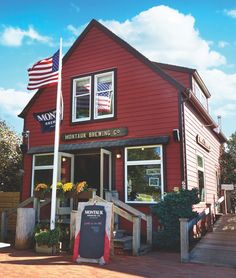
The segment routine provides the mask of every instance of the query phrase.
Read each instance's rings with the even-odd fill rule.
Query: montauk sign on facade
[[[56,114],[56,109],[53,109],[53,110],[37,113],[33,113],[33,117],[40,123],[42,133],[43,132],[50,132],[55,130]]]

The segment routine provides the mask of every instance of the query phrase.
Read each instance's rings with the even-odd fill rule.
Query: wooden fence
[[[15,208],[20,202],[20,192],[0,192],[0,214],[1,216],[2,212],[7,210]],[[15,233],[16,225],[16,213],[12,213],[8,220],[8,230],[10,231],[14,231]],[[1,226],[1,222],[0,224]]]

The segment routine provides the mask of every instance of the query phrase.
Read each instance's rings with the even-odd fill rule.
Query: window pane
[[[160,160],[161,158],[161,152],[160,147],[146,148],[148,147],[139,147],[141,148],[129,149],[128,150],[128,161],[132,161],[147,160]]]
[[[90,97],[89,95],[85,95],[83,96],[77,97],[76,108],[76,118],[79,119],[88,118],[89,116],[90,99]]]
[[[35,156],[35,166],[44,166],[53,165],[53,155],[42,155],[38,156]]]
[[[203,172],[199,170],[198,171],[198,178],[199,190],[200,200],[203,201],[205,200],[205,196],[204,185],[204,172]]]
[[[85,94],[89,94],[91,90],[90,81],[90,79],[88,78],[84,79],[83,79],[76,81],[76,93],[75,95],[77,96]]]
[[[156,164],[151,165],[142,165],[128,166],[127,173],[128,182],[127,180],[128,187],[127,189],[128,195],[128,201],[148,202],[152,202],[160,200],[161,196],[161,166]]]
[[[52,183],[52,179],[53,171],[52,169],[49,169],[45,170],[35,170],[34,175],[34,189],[35,187],[38,183],[44,183],[48,185],[49,187]]]
[[[198,166],[199,167],[203,168],[203,158],[201,156],[197,156],[197,160]]]
[[[95,91],[96,91],[95,96],[95,116],[100,116],[113,114],[113,93],[112,74],[110,73],[108,74],[97,77],[97,79]]]

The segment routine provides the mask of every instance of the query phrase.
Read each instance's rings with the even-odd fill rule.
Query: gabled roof
[[[152,62],[157,65],[162,69],[165,70],[165,69],[173,71],[182,72],[188,73],[188,74],[192,75],[197,82],[198,84],[201,88],[207,98],[209,98],[211,95],[208,89],[202,79],[198,73],[199,72],[195,69],[190,68],[186,67],[169,64],[156,62]]]
[[[184,86],[164,71],[165,68],[168,68],[174,70],[187,72],[192,74],[199,82],[201,87],[209,94],[208,96],[209,98],[210,94],[207,89],[200,77],[195,69],[191,69],[189,68],[171,65],[160,63],[153,62],[151,61],[125,41],[119,37],[103,25],[94,19],[87,25],[87,26],[68,51],[63,58],[62,63],[62,67],[70,57],[75,49],[76,49],[86,36],[93,27],[97,28],[118,43],[122,47],[129,52],[156,73],[176,88],[177,90],[185,95],[188,95],[189,89]],[[29,109],[40,95],[44,89],[39,89],[32,98],[23,110],[18,116],[24,118],[26,114]],[[214,126],[216,126],[216,124],[212,119],[208,113],[203,109],[199,109],[199,111],[202,115],[208,121]],[[225,138],[222,133],[218,135],[221,139],[221,140]]]
[[[185,87],[169,75],[162,70],[158,65],[153,63],[147,58],[142,54],[126,42],[116,35],[111,31],[103,25],[94,19],[87,25],[87,26],[68,51],[64,56],[63,58],[62,65],[65,64],[68,59],[69,59],[73,52],[78,46],[85,37],[90,30],[95,27],[97,28],[110,37],[124,48],[138,59],[141,61],[167,81],[175,87],[180,91],[185,91],[186,89]],[[32,98],[23,110],[18,116],[22,118],[24,118],[24,117],[28,110],[38,97],[44,89],[39,89]]]

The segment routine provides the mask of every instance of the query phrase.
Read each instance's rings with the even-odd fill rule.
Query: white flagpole
[[[53,174],[52,190],[51,203],[51,209],[50,228],[51,230],[55,229],[56,211],[56,194],[58,178],[58,157],[59,147],[60,127],[60,118],[61,120],[60,114],[60,110],[61,90],[61,82],[62,62],[62,38],[60,38],[59,62],[58,75],[57,95],[56,102],[56,119],[55,128],[54,149],[54,153]]]

